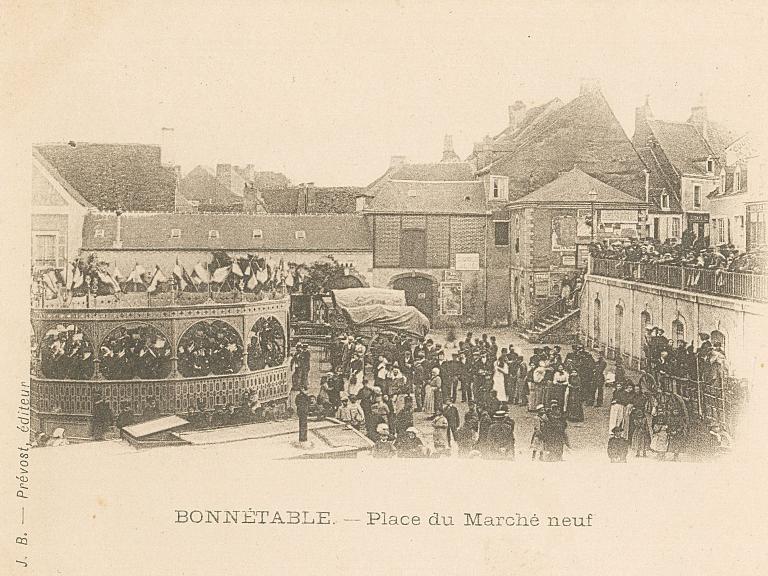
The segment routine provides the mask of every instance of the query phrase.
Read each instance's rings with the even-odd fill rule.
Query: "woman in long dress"
[[[668,439],[666,419],[664,415],[661,413],[655,417],[653,423],[653,432],[650,445],[650,449],[656,454],[659,460],[664,460],[668,449]]]
[[[553,376],[553,391],[551,400],[557,400],[560,406],[565,406],[565,396],[567,387],[569,380],[569,375],[562,365],[559,365]]]
[[[438,370],[439,375],[439,369],[433,369],[433,375],[426,384],[424,394],[424,413],[432,417],[436,413],[435,406],[435,395],[436,389],[435,385],[434,370]]]
[[[577,372],[574,369],[570,374],[567,388],[568,392],[566,408],[566,419],[570,422],[584,422],[584,417],[583,404],[581,390],[581,381]]]
[[[508,397],[506,391],[506,382],[509,372],[509,367],[506,361],[502,356],[495,362],[493,380],[493,388],[497,393],[497,399],[501,402],[508,402]]]
[[[532,379],[533,377],[529,399],[529,410],[535,410],[535,407],[544,403],[545,384],[544,379],[547,371],[546,366],[544,361],[539,361],[538,366],[533,371]]]

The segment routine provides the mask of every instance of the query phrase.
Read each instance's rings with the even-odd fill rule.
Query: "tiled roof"
[[[77,190],[73,188],[51,163],[35,148],[33,148],[33,157],[39,162],[43,169],[61,185],[72,197],[78,203],[88,208],[92,208],[94,204],[92,204],[80,194]]]
[[[307,194],[306,208],[304,204],[304,189],[300,187],[294,187],[266,189],[261,192],[267,212],[277,214],[313,213],[318,214],[342,214],[355,212],[355,197],[365,189],[358,187],[313,187],[306,188]]]
[[[686,174],[707,174],[706,165],[707,159],[716,155],[693,124],[674,122],[668,122],[649,118],[647,122],[655,140],[679,175]]]
[[[242,203],[243,198],[234,194],[203,166],[198,165],[180,180],[180,192],[186,199],[203,203],[213,200],[214,204],[223,205],[228,205]]]
[[[511,204],[534,203],[540,204],[567,203],[589,203],[593,201],[597,204],[628,204],[642,206],[644,202],[590,176],[577,168],[573,168],[535,191],[517,200]],[[597,194],[593,197],[589,193],[593,191]]]
[[[408,212],[431,213],[481,213],[486,210],[483,183],[478,180],[464,182],[460,181],[433,182],[417,181],[386,180],[377,185],[373,198],[369,204],[369,209],[376,212]]]
[[[161,165],[160,147],[141,144],[109,144],[73,143],[35,145],[36,149],[64,180],[88,202],[101,210],[173,210],[176,186],[176,177],[173,169]]]
[[[528,136],[544,123],[548,115],[562,107],[564,104],[559,98],[555,98],[545,103],[527,110],[522,122],[512,130],[509,126],[495,136],[493,140],[492,149],[496,151],[509,152],[525,141]]]
[[[586,173],[634,197],[645,199],[645,180],[643,164],[602,94],[598,91],[589,91],[560,107],[553,107],[540,121],[530,125],[527,130],[514,140],[513,151],[500,157],[492,164],[481,171],[509,177],[510,199],[519,198],[555,179],[562,172],[577,167]]]
[[[124,213],[121,217],[121,241],[123,250],[261,250],[342,252],[347,251],[371,251],[370,233],[364,217],[352,214],[262,215],[236,214],[184,214],[151,212],[147,213]],[[83,227],[83,250],[111,250],[116,237],[117,227],[117,216],[113,213],[94,213],[86,216]],[[177,229],[181,232],[179,238],[171,238],[172,229]],[[208,238],[211,230],[218,230],[218,238]],[[306,238],[296,238],[296,231],[304,231]],[[261,237],[254,238],[254,230],[261,230]],[[103,235],[96,236],[96,230],[103,230]]]
[[[464,162],[458,163],[436,163],[414,164],[405,164],[398,168],[392,171],[389,178],[395,180],[440,181],[467,181],[475,179],[473,169],[471,164]]]
[[[650,206],[649,208],[651,212],[662,212],[661,199],[662,194],[666,192],[669,202],[669,208],[662,211],[666,213],[682,213],[682,208],[678,196],[679,187],[673,175],[668,175],[653,151],[649,147],[637,148],[637,152],[649,171],[649,188],[648,199]]]

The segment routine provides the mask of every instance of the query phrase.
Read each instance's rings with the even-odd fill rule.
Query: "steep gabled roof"
[[[342,214],[355,212],[355,197],[363,192],[365,188],[355,187],[317,187],[313,186],[306,189],[306,206],[304,206],[304,188],[295,186],[282,188],[267,189],[260,191],[267,213],[282,214],[308,213],[313,214]]]
[[[655,140],[679,175],[686,174],[707,175],[706,164],[708,158],[713,158],[717,156],[693,124],[665,121],[648,118],[647,122]]]
[[[472,165],[466,162],[451,163],[407,164],[390,168],[364,191],[364,195],[370,196],[369,210],[375,212],[461,213],[481,213],[485,211],[485,203],[483,183],[475,178]]]
[[[216,204],[222,204],[226,205],[242,203],[243,199],[234,194],[215,177],[211,172],[201,165],[198,165],[180,180],[180,192],[187,199],[191,201],[207,202],[209,199],[213,199]]]
[[[597,89],[584,93],[570,102],[549,112],[543,118],[515,140],[512,152],[502,156],[480,172],[509,176],[510,199],[519,198],[555,179],[562,172],[577,167],[586,173],[634,197],[644,199],[645,195],[644,166],[604,97]]]
[[[390,180],[382,183],[378,186],[374,196],[369,205],[369,209],[374,212],[397,212],[473,214],[482,213],[486,210],[483,183],[477,180],[471,181],[448,181],[444,182]]]
[[[76,190],[40,152],[38,149],[33,147],[33,157],[48,174],[51,177],[79,204],[86,208],[93,208],[94,206]]]
[[[637,152],[649,171],[649,181],[648,200],[651,212],[662,212],[662,207],[661,198],[664,193],[668,194],[669,208],[663,210],[663,212],[678,213],[683,212],[678,195],[679,186],[670,174],[669,176],[652,149],[648,147],[638,148]]]
[[[449,163],[434,163],[412,164],[405,164],[394,170],[390,174],[389,178],[393,180],[424,181],[469,181],[475,179],[474,172],[471,164],[464,162],[453,162]]]
[[[507,127],[493,138],[492,150],[503,153],[512,151],[518,146],[545,121],[549,114],[553,113],[564,105],[562,101],[558,98],[553,99],[541,105],[532,108],[527,111],[522,121],[519,125],[513,128]]]
[[[262,250],[341,252],[350,251],[371,251],[371,239],[364,217],[352,214],[338,215],[282,215],[216,214],[212,213],[190,214],[166,213],[124,213],[121,217],[120,235],[123,250]],[[113,250],[117,232],[117,216],[112,213],[94,213],[86,216],[83,227],[83,250]],[[219,238],[208,238],[211,230],[218,230]],[[174,229],[181,231],[179,237],[173,239],[170,232]],[[305,238],[296,238],[296,231],[305,231]],[[261,230],[261,237],[254,238],[253,230]],[[96,237],[96,229],[104,231]]]
[[[174,170],[161,164],[160,150],[158,146],[139,144],[100,144],[73,142],[69,143],[43,144],[34,146],[40,155],[52,166],[71,189],[75,190],[89,203],[101,210],[173,210],[176,187],[176,176]]]
[[[589,204],[593,202],[600,205],[610,204],[644,206],[644,202],[609,185],[588,175],[578,168],[573,169],[560,175],[554,180],[546,184],[535,191],[520,198],[510,204],[569,204],[578,203]],[[589,193],[595,192],[594,196]]]

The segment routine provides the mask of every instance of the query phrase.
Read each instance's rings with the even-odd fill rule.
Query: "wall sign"
[[[461,270],[468,270],[470,271],[479,270],[479,253],[458,253],[455,255],[456,263],[455,269],[458,271]]]
[[[444,282],[461,282],[461,272],[454,270],[444,270]]]
[[[463,286],[461,282],[442,282],[440,286],[440,314],[450,316],[461,316],[463,312]]]

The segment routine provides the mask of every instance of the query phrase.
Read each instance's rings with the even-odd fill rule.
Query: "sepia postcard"
[[[285,574],[622,574],[756,575],[768,570],[764,409],[768,354],[768,40],[768,10],[762,2],[445,1],[8,1],[1,2],[3,159],[2,262],[3,491],[2,575],[133,576]]]

